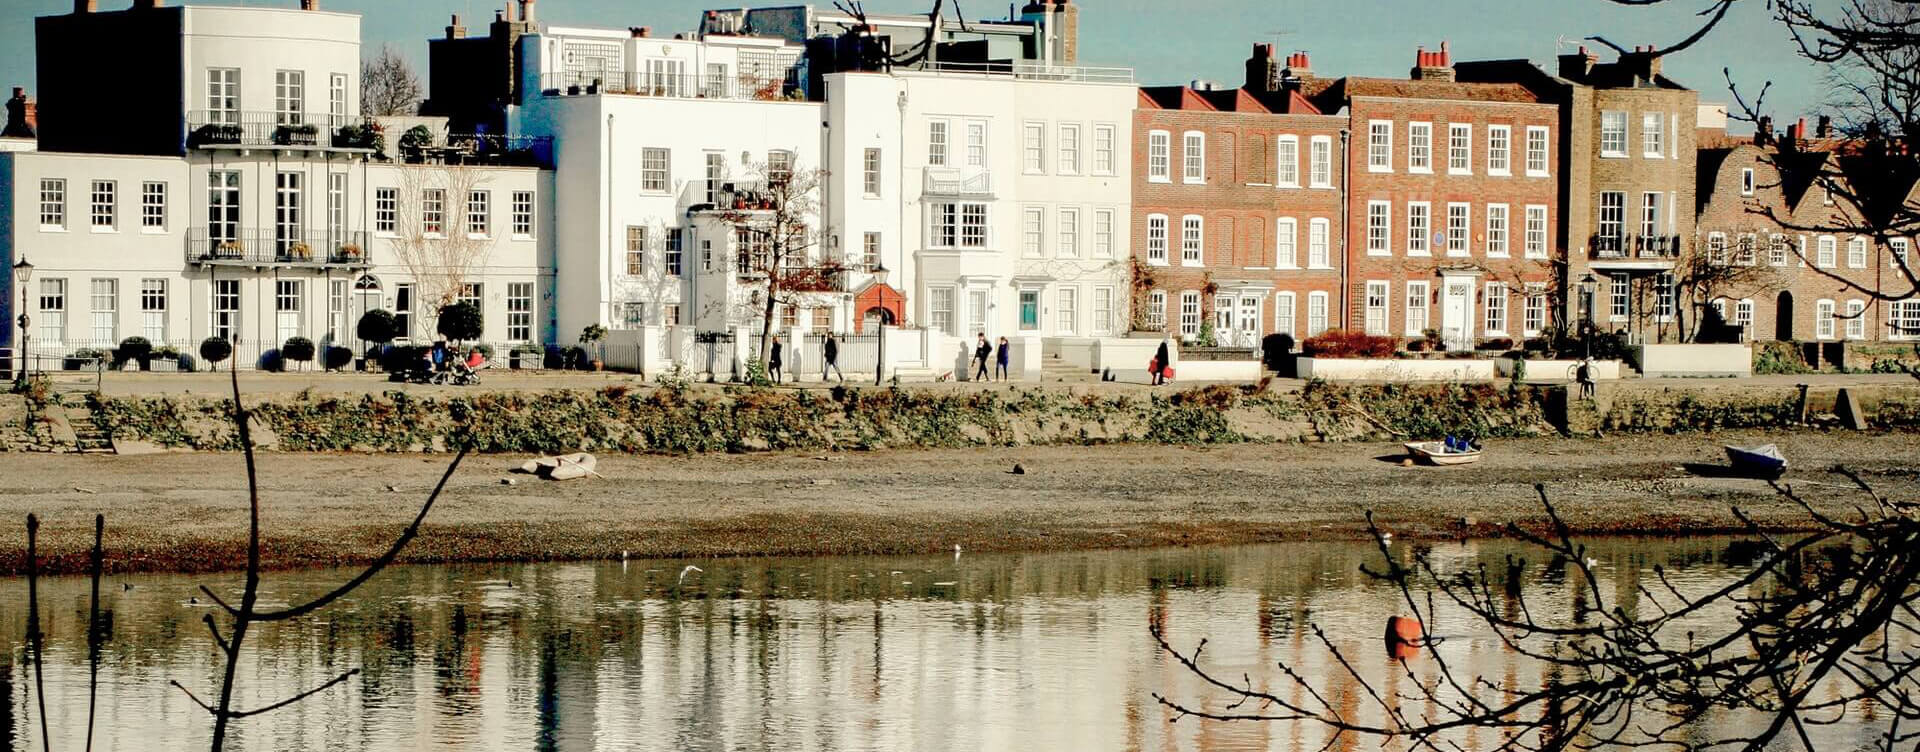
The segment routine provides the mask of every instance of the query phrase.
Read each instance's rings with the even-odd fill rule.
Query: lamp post
[[[1595,296],[1598,279],[1589,271],[1578,280],[1584,301],[1585,315],[1581,317],[1582,339],[1586,360],[1591,360],[1591,339],[1594,330],[1593,321],[1595,302]]]
[[[886,309],[884,305],[884,290],[881,294],[882,311],[877,327],[878,340],[877,345],[876,376],[876,387],[884,385],[885,359],[885,349]],[[886,287],[889,274],[889,270],[884,267],[884,263],[876,260],[876,264],[870,271],[873,280],[872,284],[882,287]]]
[[[19,344],[14,354],[17,388],[24,390],[27,382],[27,361],[25,353],[29,338],[28,330],[31,322],[29,316],[26,312],[28,297],[27,288],[32,276],[33,267],[23,256],[13,267],[13,275],[15,286],[20,290],[21,308],[17,321],[20,332]]]

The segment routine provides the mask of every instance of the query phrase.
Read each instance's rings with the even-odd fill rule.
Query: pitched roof
[[[1476,83],[1449,81],[1395,79],[1360,77],[1346,77],[1327,83],[1311,95],[1322,111],[1334,111],[1354,98],[1363,97],[1526,103],[1539,103],[1543,101],[1540,95],[1517,83]]]

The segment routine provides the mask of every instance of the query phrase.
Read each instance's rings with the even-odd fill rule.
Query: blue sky
[[[1198,77],[1238,85],[1243,63],[1255,41],[1274,41],[1281,50],[1306,49],[1320,75],[1405,76],[1418,46],[1450,41],[1457,59],[1526,58],[1550,64],[1561,41],[1599,34],[1621,45],[1668,44],[1691,32],[1708,0],[1674,0],[1653,8],[1626,7],[1603,0],[1082,0],[1082,63],[1128,65],[1147,83],[1179,83]],[[1706,42],[1666,62],[1667,75],[1702,92],[1702,101],[1730,101],[1721,69],[1729,66],[1746,92],[1771,79],[1768,108],[1782,123],[1820,108],[1820,70],[1797,57],[1784,31],[1767,18],[1763,2],[1738,3],[1730,17]],[[322,0],[323,9],[363,13],[363,37],[369,48],[393,42],[419,67],[425,67],[425,39],[441,35],[450,13],[460,13],[470,27],[483,27],[502,0]],[[742,0],[538,0],[540,18],[548,22],[616,27],[648,25],[661,34],[693,27],[701,9],[757,4]],[[71,11],[72,0],[4,0],[0,41],[0,86],[31,85],[34,65],[31,17]],[[1008,0],[961,0],[960,5],[973,18],[1002,16]],[[868,9],[877,12],[923,12],[929,0],[867,0]],[[295,6],[298,0],[218,0],[217,4]],[[133,0],[99,0],[103,9],[119,9]],[[802,0],[762,0],[761,5],[792,4]]]

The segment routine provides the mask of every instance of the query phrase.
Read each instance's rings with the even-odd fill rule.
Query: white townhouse
[[[991,71],[934,67],[880,73],[846,72],[827,76],[831,163],[836,174],[860,177],[835,180],[834,225],[847,238],[864,238],[857,247],[874,248],[907,298],[908,322],[969,340],[982,331],[990,336],[1061,338],[1124,336],[1127,313],[1132,119],[1138,96],[1130,70],[1012,64]]]
[[[559,275],[557,310],[560,332],[575,332],[594,322],[619,330],[653,326],[690,326],[699,331],[724,331],[757,320],[755,273],[739,265],[747,246],[727,219],[756,200],[768,175],[817,170],[824,165],[823,105],[795,95],[796,68],[802,49],[778,39],[728,35],[670,39],[651,37],[646,30],[613,31],[552,27],[519,38],[524,91],[532,92],[511,117],[524,131],[551,137],[558,177],[554,196]],[[845,275],[837,275],[835,290],[815,295],[809,310],[782,312],[783,320],[804,316],[814,330],[846,330],[852,317]],[[839,256],[825,226],[812,260],[819,265]]]
[[[433,338],[427,290],[459,287],[449,295],[481,304],[488,343],[552,342],[551,171],[539,168],[545,150],[530,140],[446,134],[442,121],[412,118],[384,122],[360,116],[360,18],[353,14],[320,11],[315,0],[288,7],[165,6],[161,0],[139,0],[129,9],[101,12],[91,0],[78,0],[73,13],[41,18],[37,26],[41,90],[37,151],[0,154],[0,256],[9,266],[24,257],[35,269],[25,296],[33,354],[58,359],[82,348],[110,348],[131,335],[191,352],[209,335],[236,339],[242,366],[294,336],[350,347],[359,315],[376,307],[397,312],[415,341]],[[134,102],[99,97],[86,78],[106,75],[90,49],[115,48],[111,76]],[[22,298],[10,276],[4,281],[9,322]],[[462,257],[453,271],[438,259]]]

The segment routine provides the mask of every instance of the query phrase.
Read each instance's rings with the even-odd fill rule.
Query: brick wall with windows
[[[1395,136],[1383,160],[1372,143],[1356,143],[1349,157],[1352,220],[1347,229],[1346,315],[1355,327],[1386,336],[1419,337],[1424,329],[1442,330],[1455,348],[1490,338],[1521,339],[1538,334],[1549,322],[1539,316],[1544,299],[1556,290],[1556,261],[1562,259],[1558,170],[1559,109],[1516,84],[1463,84],[1448,79],[1444,68],[1418,71],[1415,80],[1350,78],[1326,83],[1314,98],[1323,111],[1347,107],[1359,139],[1375,124]]]
[[[1701,201],[1697,216],[1698,237],[1709,262],[1756,267],[1710,295],[1723,303],[1729,322],[1746,325],[1745,336],[1752,341],[1787,340],[1801,341],[1884,340],[1896,335],[1887,321],[1893,310],[1867,291],[1887,289],[1896,292],[1907,289],[1894,255],[1912,249],[1920,239],[1907,236],[1874,238],[1866,213],[1852,204],[1857,190],[1871,194],[1887,187],[1854,188],[1852,162],[1865,157],[1839,157],[1828,151],[1836,143],[1797,138],[1791,129],[1785,141],[1720,145],[1698,151]]]
[[[1167,330],[1190,339],[1201,322],[1213,322],[1220,343],[1257,347],[1266,335],[1281,334],[1304,340],[1312,326],[1340,327],[1338,299],[1341,232],[1344,227],[1339,181],[1339,136],[1348,119],[1322,114],[1293,92],[1258,92],[1250,89],[1196,90],[1183,87],[1145,88],[1135,118],[1134,164],[1148,165],[1153,132],[1169,133],[1174,179],[1154,181],[1144,168],[1134,174],[1133,259],[1150,281],[1135,290],[1136,323],[1164,323]],[[1205,181],[1189,183],[1185,178],[1190,164]],[[1202,145],[1204,154],[1186,154],[1188,144]],[[1309,302],[1318,302],[1318,313],[1310,316]],[[1191,242],[1197,225],[1198,248]]]

